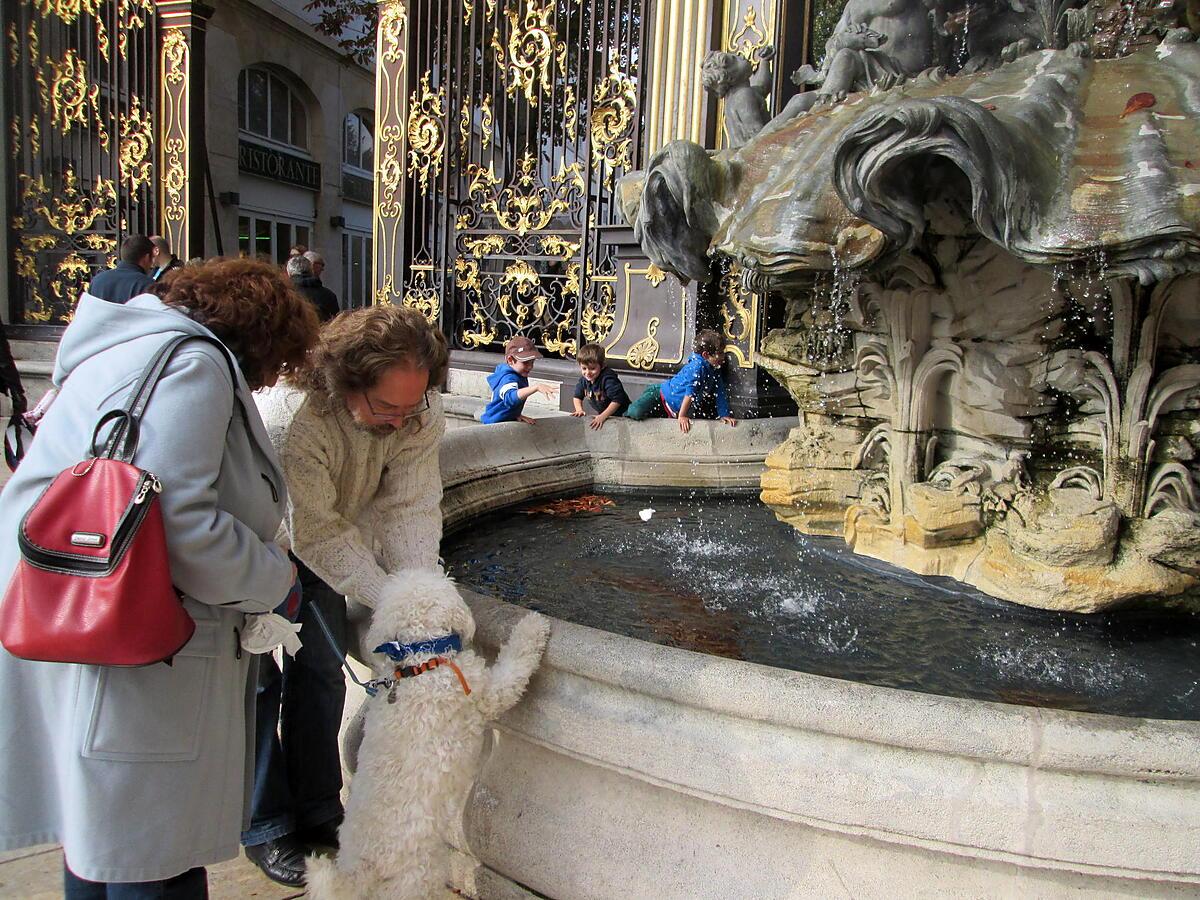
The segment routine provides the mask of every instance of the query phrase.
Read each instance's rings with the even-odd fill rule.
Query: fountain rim
[[[1200,759],[1184,745],[1200,745],[1200,721],[1128,717],[951,697],[834,678],[670,647],[548,616],[553,627],[542,665],[591,681],[673,703],[774,726],[920,752],[932,752],[1057,772],[1078,772],[1169,781],[1200,781]],[[459,586],[477,618],[477,641],[493,651],[528,609]],[[884,734],[873,723],[888,721],[894,726]]]

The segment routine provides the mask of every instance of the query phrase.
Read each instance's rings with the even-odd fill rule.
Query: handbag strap
[[[190,341],[202,341],[217,347],[222,353],[229,367],[232,380],[235,400],[240,404],[240,399],[237,395],[238,378],[235,364],[227,348],[218,340],[210,336],[189,334],[175,337],[166,342],[147,363],[124,405],[108,412],[99,420],[94,430],[91,444],[93,455],[132,464],[140,434],[140,421],[154,389],[176,350],[182,345]],[[97,439],[103,427],[113,420],[118,422],[106,441],[102,452],[96,455],[95,448]]]

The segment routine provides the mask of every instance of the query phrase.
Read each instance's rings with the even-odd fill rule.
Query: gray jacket
[[[131,669],[30,662],[0,653],[0,851],[56,840],[63,844],[70,869],[85,879],[104,882],[156,880],[236,856],[250,784],[253,717],[252,659],[237,644],[245,613],[268,611],[280,603],[291,586],[292,568],[285,554],[271,542],[287,503],[280,467],[243,378],[235,387],[246,413],[240,413],[227,365],[218,349],[196,341],[178,350],[153,394],[144,416],[136,465],[158,475],[173,580],[197,626],[194,637],[172,663]],[[103,412],[121,405],[151,354],[177,332],[209,334],[203,327],[148,294],[116,306],[85,294],[59,346],[54,382],[63,388],[41,423],[26,459],[0,495],[0,584],[7,584],[19,555],[16,536],[20,518],[58,472],[86,457],[94,425]]]

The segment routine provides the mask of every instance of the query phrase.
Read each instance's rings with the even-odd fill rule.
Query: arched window
[[[244,131],[299,148],[307,148],[307,115],[303,101],[284,79],[273,73],[261,68],[245,68],[239,75],[238,91],[239,127]]]
[[[343,159],[345,165],[371,173],[373,172],[373,115],[369,112],[353,112],[346,116],[344,124]]]

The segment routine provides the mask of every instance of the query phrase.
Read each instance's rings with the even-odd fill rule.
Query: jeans
[[[88,881],[73,874],[64,861],[64,900],[208,900],[206,869],[198,867],[168,879],[146,882],[105,883]]]
[[[318,606],[343,653],[346,645],[346,600],[296,559],[303,595],[299,618],[303,648],[292,658],[285,654],[282,672],[271,654],[260,658],[256,708],[256,753],[251,822],[240,838],[245,846],[262,844],[303,829],[318,826],[341,815],[342,773],[338,739],[345,699],[345,681],[341,663],[312,614],[312,606]]]

